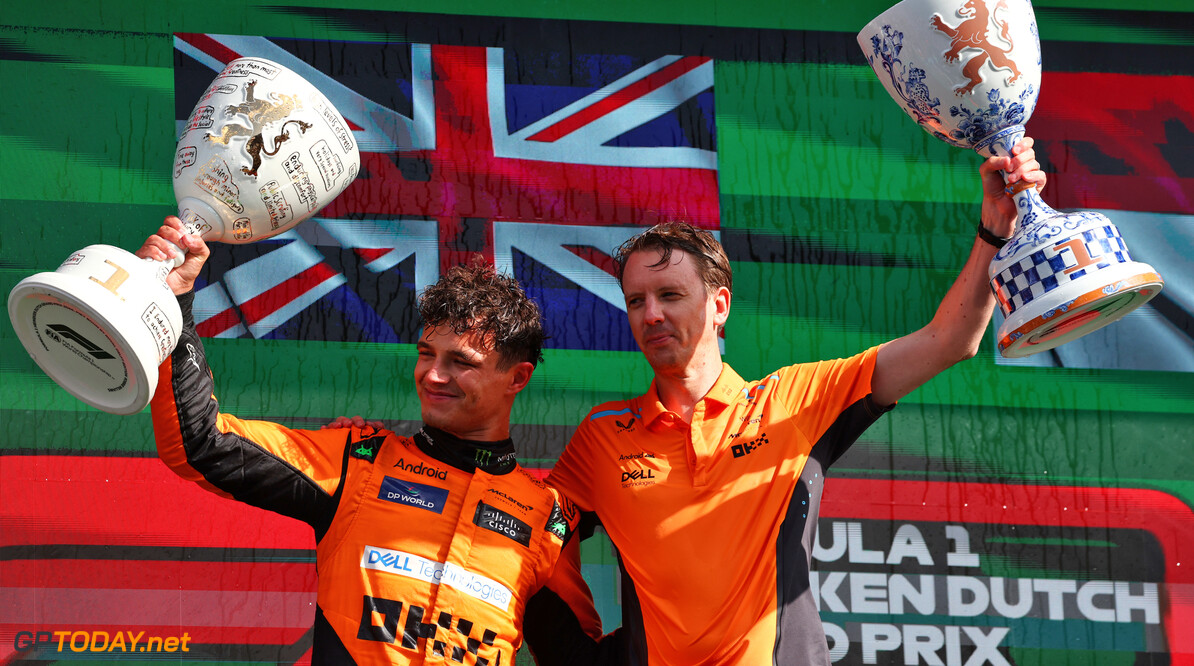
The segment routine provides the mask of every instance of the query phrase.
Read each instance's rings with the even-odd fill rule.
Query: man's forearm
[[[997,248],[977,238],[961,272],[942,300],[929,326],[935,330],[942,349],[938,359],[942,370],[959,361],[973,357],[977,352],[994,309],[995,299],[989,287],[988,268]]]
[[[872,396],[879,405],[891,405],[950,366],[976,355],[994,308],[995,300],[988,285],[987,268],[997,249],[977,238],[961,271],[942,300],[929,324],[917,331],[881,346],[872,380]]]

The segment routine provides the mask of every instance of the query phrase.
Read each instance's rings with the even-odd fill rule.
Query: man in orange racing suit
[[[611,661],[617,634],[601,639],[599,618],[573,557],[560,557],[566,547],[575,548],[576,508],[566,499],[518,466],[508,427],[514,397],[526,386],[540,357],[544,336],[540,313],[514,280],[483,266],[453,268],[419,298],[423,323],[414,378],[425,426],[410,438],[369,426],[335,430],[294,430],[271,422],[242,420],[219,411],[212,376],[191,314],[194,281],[209,252],[202,240],[183,234],[179,219],[171,216],[136,254],[161,261],[175,255],[168,242],[188,250],[185,260],[167,279],[185,314],[178,346],[161,367],[152,413],[159,457],[179,475],[221,495],[302,520],[315,529],[318,582],[312,663],[461,664],[510,665],[525,636],[539,664],[596,664]]]

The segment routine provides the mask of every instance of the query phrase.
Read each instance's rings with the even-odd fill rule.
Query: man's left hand
[[[339,416],[334,419],[328,424],[321,426],[321,430],[328,429],[339,429],[352,427],[363,428],[368,425],[376,429],[384,429],[384,423],[379,420],[367,420],[358,414],[352,417]]]
[[[993,234],[1006,238],[1014,233],[1017,213],[1015,200],[1007,194],[1024,183],[1030,183],[1040,191],[1045,187],[1047,178],[1035,156],[1034,141],[1031,137],[1025,137],[1012,148],[1011,156],[988,158],[980,167],[983,188],[982,223]]]

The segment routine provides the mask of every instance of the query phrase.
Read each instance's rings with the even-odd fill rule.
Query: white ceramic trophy
[[[903,0],[870,22],[858,35],[858,42],[885,89],[913,120],[932,135],[952,145],[975,150],[984,156],[1004,156],[1025,134],[1024,126],[1035,107],[1041,76],[1040,48],[1033,8],[1028,0]],[[997,333],[997,346],[1004,357],[1021,357],[1050,349],[1114,322],[1158,294],[1164,282],[1151,266],[1132,260],[1116,226],[1103,215],[1092,211],[1061,213],[1047,206],[1033,187],[1013,193],[1018,209],[1017,231],[993,259],[989,271],[990,283],[1005,318]]]
[[[299,75],[271,61],[250,57],[231,61],[214,80],[193,110],[178,142],[172,178],[180,216],[187,229],[210,242],[247,243],[277,235],[308,219],[342,192],[356,176],[360,163],[357,145],[346,121],[322,94]],[[33,359],[54,381],[85,403],[114,414],[131,414],[145,408],[156,389],[158,365],[174,350],[182,324],[179,306],[164,277],[183,259],[181,251],[174,262],[145,261],[122,249],[106,245],[91,245],[70,255],[56,271],[40,273],[23,280],[9,293],[8,312],[18,337]]]

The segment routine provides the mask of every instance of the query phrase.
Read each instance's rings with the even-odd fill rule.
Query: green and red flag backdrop
[[[177,130],[222,62],[247,53],[281,61],[315,82],[346,116],[362,148],[362,175],[336,203],[291,233],[251,246],[217,246],[197,292],[197,312],[226,412],[314,428],[343,413],[384,419],[401,433],[418,422],[412,387],[413,296],[448,266],[479,253],[514,274],[543,305],[552,337],[546,360],[516,405],[514,433],[525,465],[546,475],[579,419],[598,402],[643,391],[651,377],[627,330],[608,254],[620,239],[659,219],[684,218],[717,232],[733,262],[736,289],[725,356],[743,376],[758,377],[781,364],[845,355],[911,331],[928,321],[971,245],[977,210],[977,156],[940,143],[907,120],[878,86],[853,37],[887,2],[738,3],[725,0],[557,3],[450,0],[428,8],[411,2],[199,3],[102,2],[6,3],[0,10],[0,78],[9,99],[0,117],[0,288],[56,266],[74,250],[97,241],[133,250],[174,206],[170,180]],[[1045,198],[1053,207],[1101,209],[1120,227],[1134,256],[1155,266],[1168,281],[1160,297],[1112,327],[1049,353],[1010,363],[997,356],[990,332],[982,352],[906,398],[837,463],[825,496],[811,579],[836,664],[1194,664],[1194,322],[1194,11],[1179,0],[1078,2],[1054,0],[1036,5],[1045,68],[1038,105],[1028,127],[1050,178]],[[51,382],[28,358],[5,318],[0,332],[0,661],[308,662],[314,599],[314,537],[305,525],[219,498],[175,477],[155,458],[148,414],[119,418],[87,408]],[[601,537],[584,542],[585,571],[607,630],[619,623],[615,560]]]

